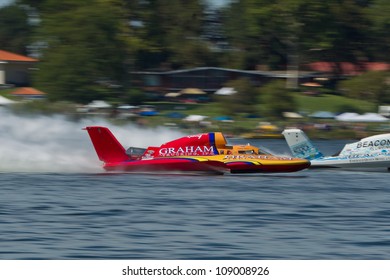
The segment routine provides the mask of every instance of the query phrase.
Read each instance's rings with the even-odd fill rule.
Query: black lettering
[[[141,268],[141,274],[140,275],[147,275],[147,271],[146,267],[142,267],[144,268]],[[144,274],[142,274],[142,273],[143,273]]]
[[[389,139],[385,140],[387,139],[383,139],[381,142],[381,146],[390,146],[390,140]]]
[[[129,275],[128,272],[129,266],[127,266],[127,272],[125,267],[125,269],[122,269],[122,275]]]
[[[177,270],[178,270],[178,274],[176,275],[183,275],[182,268],[181,269],[178,265]]]

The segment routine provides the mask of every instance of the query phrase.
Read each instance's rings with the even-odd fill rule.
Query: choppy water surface
[[[294,173],[273,175],[233,175],[221,176],[149,175],[90,173],[28,173],[6,172],[0,173],[0,259],[7,259],[390,259],[390,196],[389,173],[311,170]]]

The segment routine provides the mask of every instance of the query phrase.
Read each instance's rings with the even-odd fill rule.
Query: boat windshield
[[[252,148],[251,150],[239,150],[238,153],[241,154],[255,154],[255,152]]]
[[[140,157],[145,153],[146,149],[144,148],[133,147],[130,147],[126,150],[126,154],[130,156],[130,158],[138,158]]]
[[[219,149],[219,153],[222,154],[231,154],[235,155],[239,154],[256,155],[270,155],[271,153],[265,149],[256,147],[249,144],[247,145],[241,145],[225,146],[225,148],[223,149]]]
[[[272,153],[271,152],[266,150],[263,148],[259,148],[258,153],[260,155],[272,155]]]

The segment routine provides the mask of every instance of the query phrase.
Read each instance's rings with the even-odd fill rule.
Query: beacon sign
[[[377,147],[383,148],[384,147],[390,147],[390,139],[384,139],[380,140],[370,141],[358,142],[357,144],[357,148]]]

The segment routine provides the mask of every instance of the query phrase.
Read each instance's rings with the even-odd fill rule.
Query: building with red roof
[[[8,51],[0,50],[0,87],[3,85],[14,85],[21,86],[30,84],[30,72],[32,68],[34,68],[38,61],[37,59],[26,56],[13,53]]]
[[[339,62],[341,63],[329,62],[320,61],[318,62],[314,62],[307,65],[310,71],[315,71],[327,73],[332,74],[330,73],[335,73],[338,67],[341,75],[346,76],[356,76],[368,71],[390,71],[390,64],[382,62],[367,62],[361,63]]]
[[[46,93],[43,92],[37,89],[30,87],[20,87],[9,93],[15,96],[17,96],[30,99],[41,98],[45,97]]]

